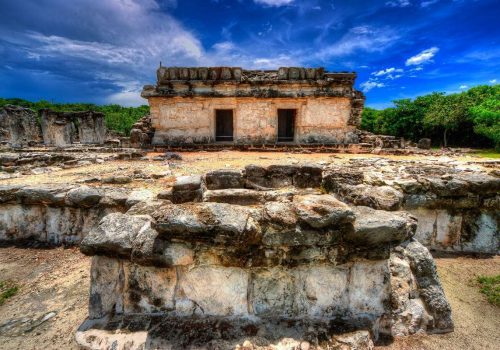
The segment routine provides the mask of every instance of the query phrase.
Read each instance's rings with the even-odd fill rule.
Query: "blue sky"
[[[455,92],[480,84],[497,84],[500,80],[500,2],[496,0],[384,0],[380,1],[260,0],[0,0],[0,97],[23,97],[32,100],[45,99],[57,102],[119,103],[125,105],[138,105],[147,102],[138,96],[143,84],[154,83],[156,69],[161,61],[163,65],[200,66],[222,65],[269,69],[285,66],[322,66],[331,71],[354,71],[358,73],[356,87],[366,93],[368,106],[379,108],[388,107],[394,99],[413,97],[434,91]]]

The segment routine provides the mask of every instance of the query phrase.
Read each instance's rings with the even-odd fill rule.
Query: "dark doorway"
[[[216,110],[216,141],[233,141],[233,110],[226,110],[220,109],[222,110]]]
[[[278,109],[278,142],[293,142],[294,140],[295,119],[296,113],[296,109]]]

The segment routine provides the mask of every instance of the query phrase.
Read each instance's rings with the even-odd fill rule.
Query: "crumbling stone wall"
[[[7,242],[29,241],[55,245],[72,245],[79,244],[92,228],[98,225],[99,221],[108,214],[115,212],[125,212],[127,208],[137,203],[137,194],[124,189],[102,188],[94,188],[86,186],[37,186],[3,185],[0,189],[0,241]]]
[[[89,112],[83,112],[73,113],[73,118],[77,120],[78,126],[79,142],[85,144],[102,144],[105,142],[106,130],[104,119],[104,114],[99,112],[87,111]]]
[[[102,113],[90,111],[78,112],[56,112],[48,109],[40,110],[41,118],[41,122],[44,144],[62,147],[78,142],[86,144],[103,144],[105,140],[106,129],[104,123],[104,116]]]
[[[8,143],[9,145],[18,147],[24,145],[41,142],[42,138],[41,128],[37,120],[36,113],[30,109],[18,106],[8,105],[0,109],[0,142]]]

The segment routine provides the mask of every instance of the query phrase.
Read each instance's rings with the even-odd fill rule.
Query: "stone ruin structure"
[[[11,105],[7,105],[0,109],[0,143],[9,145],[10,147],[33,146],[39,144],[43,141],[44,145],[62,147],[69,146],[75,143],[88,144],[104,144],[106,136],[106,130],[104,122],[104,114],[99,112],[90,111],[74,112],[57,112],[47,109],[39,110],[39,117],[32,109]]]
[[[139,348],[206,349],[232,349],[244,343],[256,349],[269,349],[269,343],[295,349],[307,341],[311,349],[325,349],[342,345],[346,349],[372,348],[373,344],[395,337],[421,333],[437,333],[453,331],[450,307],[443,293],[429,249],[444,251],[497,254],[500,250],[500,175],[493,170],[489,172],[437,164],[372,158],[354,159],[343,165],[294,165],[248,166],[243,170],[215,170],[200,176],[180,176],[170,189],[155,196],[149,190],[73,185],[44,186],[0,185],[0,240],[12,242],[25,240],[62,244],[79,244],[82,252],[92,257],[91,286],[88,318],[77,331],[76,340],[82,347],[92,349]]]
[[[29,109],[17,106],[7,105],[0,109],[0,142],[8,144],[14,147],[22,147],[20,146],[41,142],[42,137],[39,125],[37,119],[36,113]]]
[[[426,248],[414,239],[417,221],[406,212],[382,210],[346,204],[329,194],[313,189],[326,180],[329,184],[342,182],[323,176],[321,168],[316,166],[272,166],[267,168],[250,166],[243,172],[222,170],[208,173],[202,178],[190,177],[179,178],[171,193],[171,200],[141,201],[124,213],[118,212],[106,216],[85,237],[80,246],[81,252],[93,256],[88,320],[77,331],[77,341],[82,347],[107,349],[127,345],[132,348],[213,349],[232,349],[246,341],[263,350],[287,337],[312,344],[312,348],[325,349],[341,344],[342,333],[350,332],[349,342],[358,342],[348,349],[371,348],[374,341],[418,333],[439,333],[453,331],[450,307],[443,293],[432,257]]]
[[[342,144],[359,143],[355,131],[360,122],[364,101],[364,95],[353,88],[356,73],[337,73],[327,72],[322,68],[283,67],[273,71],[255,71],[232,67],[191,68],[185,67],[160,67],[157,72],[157,86],[146,85],[143,90],[141,96],[148,99],[151,110],[151,122],[155,132],[152,141],[154,145],[182,145],[207,144],[219,142],[238,144],[271,144],[282,143],[305,144]]]
[[[106,130],[104,123],[104,113],[90,111],[76,112],[57,112],[47,109],[40,111],[41,117],[41,125],[44,143],[50,145],[62,147],[70,145],[77,142],[84,144],[103,144],[105,140]]]

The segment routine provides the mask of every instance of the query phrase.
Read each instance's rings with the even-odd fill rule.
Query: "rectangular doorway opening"
[[[233,110],[225,109],[217,109],[216,112],[216,133],[215,137],[216,141],[221,142],[226,141],[233,141]]]
[[[296,109],[278,109],[278,142],[293,142],[294,140],[295,121],[296,115]]]

